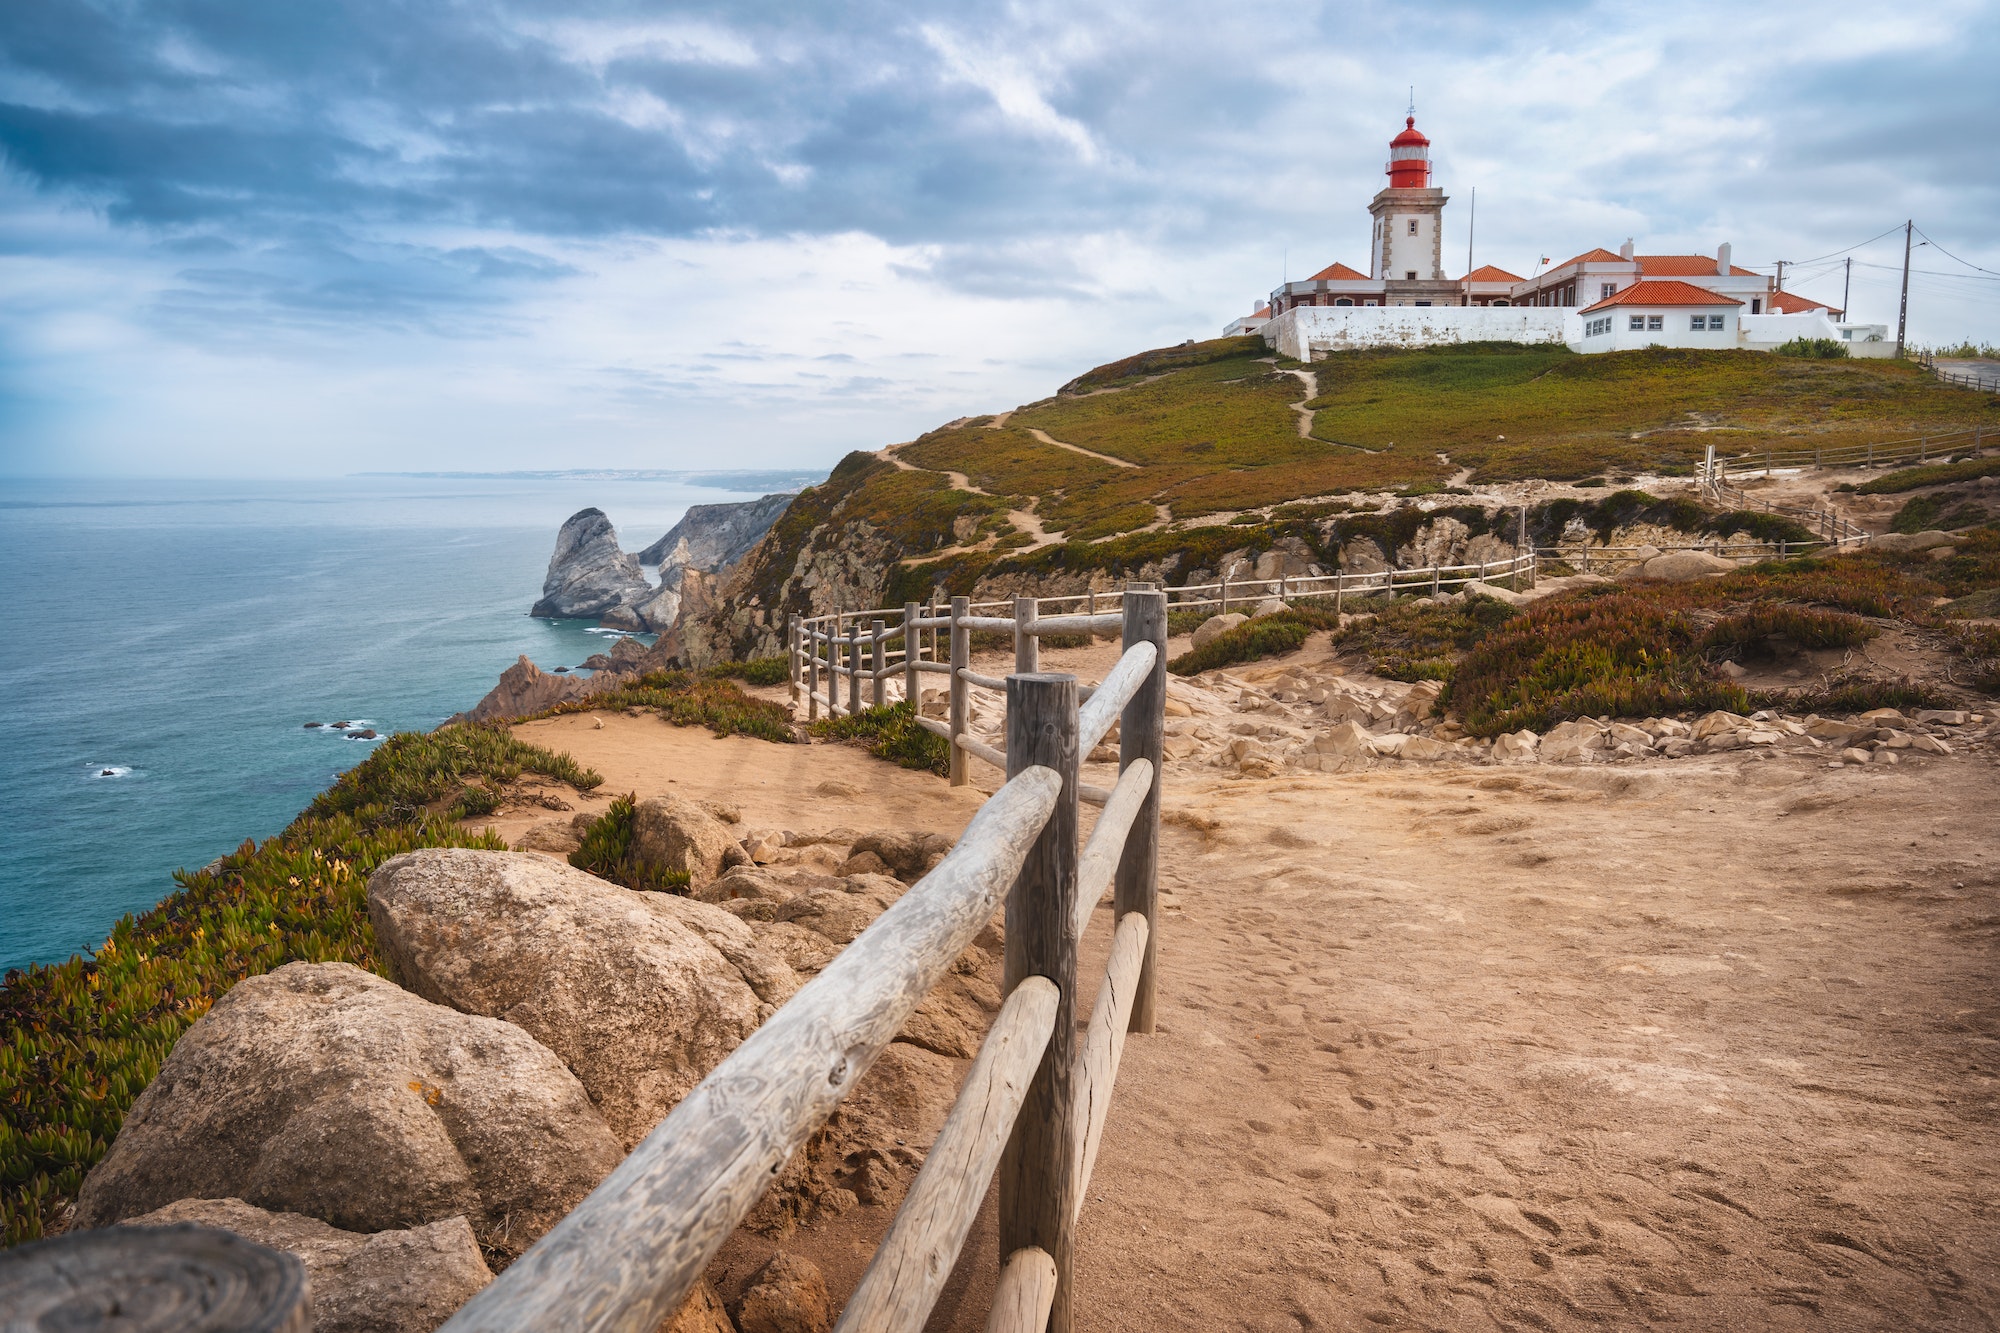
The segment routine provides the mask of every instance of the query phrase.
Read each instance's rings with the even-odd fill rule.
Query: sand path
[[[2000,1318],[2000,1082],[1999,776],[1985,755],[1959,755],[1877,772],[1723,756],[1635,767],[1419,768],[1253,781],[1179,763],[1168,766],[1161,1030],[1130,1042],[1077,1245],[1081,1330],[1776,1328],[1992,1328]],[[518,729],[600,768],[611,791],[675,789],[738,801],[748,823],[958,828],[979,796],[836,746],[783,747],[671,728],[650,717],[576,715]],[[851,1288],[887,1210],[863,1208],[785,1243],[821,1259],[837,1292]],[[990,1202],[932,1328],[980,1329],[995,1262]],[[1093,994],[1110,926],[1101,908],[1083,947]],[[1044,658],[1093,679],[1115,647]]]
[[[1055,439],[1039,428],[1028,428],[1027,433],[1040,442],[1106,463],[1120,468],[1135,469],[1140,466],[1136,463]]]

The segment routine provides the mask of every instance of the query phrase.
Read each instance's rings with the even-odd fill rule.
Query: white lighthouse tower
[[[1392,139],[1385,173],[1391,182],[1375,196],[1369,208],[1373,221],[1370,277],[1382,281],[1385,305],[1453,305],[1459,302],[1458,284],[1447,279],[1442,264],[1442,214],[1448,196],[1431,185],[1430,140],[1415,128],[1413,110],[1403,130]]]

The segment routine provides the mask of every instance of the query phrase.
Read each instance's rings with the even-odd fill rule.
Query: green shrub
[[[1415,599],[1401,599],[1388,605],[1372,617],[1351,622],[1347,628],[1336,630],[1332,641],[1341,648],[1367,654],[1371,672],[1396,680],[1450,680],[1459,656],[1518,614],[1512,607],[1490,597],[1470,596],[1456,603],[1438,604]]]
[[[1905,678],[1891,681],[1845,677],[1830,681],[1826,686],[1795,692],[1778,691],[1760,692],[1752,697],[1752,706],[1796,713],[1818,713],[1823,715],[1856,714],[1884,707],[1903,709],[1953,707],[1955,702],[1948,695]]]
[[[1313,617],[1296,608],[1253,619],[1170,661],[1167,669],[1174,674],[1186,676],[1296,650],[1316,627]]]
[[[1443,700],[1461,712],[1470,733],[1487,737],[1528,727],[1537,730],[1584,716],[1649,716],[1693,710],[1744,709],[1747,699],[1740,687],[1708,679],[1692,619],[1683,611],[1662,606],[1643,596],[1617,592],[1540,603],[1483,638],[1457,667]]]
[[[1921,496],[1912,499],[1902,506],[1890,523],[1890,531],[1905,534],[1914,534],[1935,528],[1944,508],[1936,496]]]
[[[770,687],[788,683],[790,678],[790,659],[785,654],[714,664],[704,669],[702,674],[711,679],[737,679],[754,686]]]
[[[1805,359],[1839,360],[1848,358],[1849,350],[1846,344],[1840,340],[1825,338],[1806,338],[1800,337],[1789,340],[1775,349],[1777,355]]]
[[[578,850],[570,854],[569,861],[573,866],[629,888],[686,895],[691,881],[690,872],[668,870],[643,864],[634,857],[632,846],[636,794],[628,794],[614,800],[611,806],[586,829]]]
[[[949,774],[950,742],[918,724],[915,708],[908,700],[894,704],[866,709],[858,714],[821,720],[809,724],[810,733],[821,738],[858,744],[877,756],[905,767],[945,776]]]
[[[2000,475],[2000,458],[1971,458],[1955,463],[1928,465],[1894,471],[1850,489],[1862,494],[1891,494],[1931,486],[1974,480],[1988,476]]]
[[[601,780],[563,756],[516,740],[502,728],[453,726],[432,734],[398,733],[322,794],[284,832],[260,845],[247,841],[212,870],[174,873],[179,888],[150,911],[120,919],[95,953],[9,973],[0,985],[0,1231],[7,1245],[42,1237],[62,1223],[88,1169],[103,1155],[135,1098],[150,1083],[178,1037],[236,982],[294,961],[345,962],[380,972],[365,896],[366,878],[384,859],[424,847],[506,848],[493,833],[469,833],[435,807],[448,799],[462,808],[467,790],[489,791],[532,770],[587,791]]]
[[[747,695],[735,682],[686,671],[656,671],[608,691],[557,705],[534,716],[540,718],[572,713],[633,708],[655,708],[665,720],[676,725],[706,727],[719,736],[742,734],[777,743],[789,743],[798,739],[788,708],[780,704]]]
[[[1704,632],[1698,644],[1705,652],[1720,652],[1732,657],[1771,655],[1770,639],[1781,636],[1806,649],[1857,647],[1878,636],[1881,631],[1854,615],[1787,604],[1759,603],[1740,613],[1725,616]]]

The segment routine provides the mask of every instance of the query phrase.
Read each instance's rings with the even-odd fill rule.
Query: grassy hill
[[[2000,423],[2000,401],[1941,383],[1913,364],[1664,349],[1581,357],[1564,348],[1495,344],[1346,352],[1306,365],[1278,358],[1252,336],[1150,351],[1088,371],[1048,398],[997,416],[963,419],[881,452],[850,454],[823,485],[804,493],[753,560],[732,621],[709,635],[721,655],[769,651],[784,612],[808,610],[808,589],[845,576],[827,565],[809,580],[800,571],[826,551],[843,550],[847,572],[869,565],[879,576],[845,580],[844,604],[891,604],[941,591],[964,592],[991,575],[1196,570],[1223,552],[1301,535],[1317,548],[1386,521],[1392,500],[1531,479],[1600,480],[1613,489],[1637,474],[1687,475],[1711,441],[1728,453],[1888,440]],[[1461,519],[1485,531],[1476,509]]]

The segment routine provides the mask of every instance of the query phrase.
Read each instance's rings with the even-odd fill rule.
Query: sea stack
[[[657,592],[643,577],[637,558],[620,550],[616,530],[605,514],[593,506],[571,516],[561,527],[545,579],[542,598],[530,610],[532,616],[576,618],[597,617],[645,603]]]

